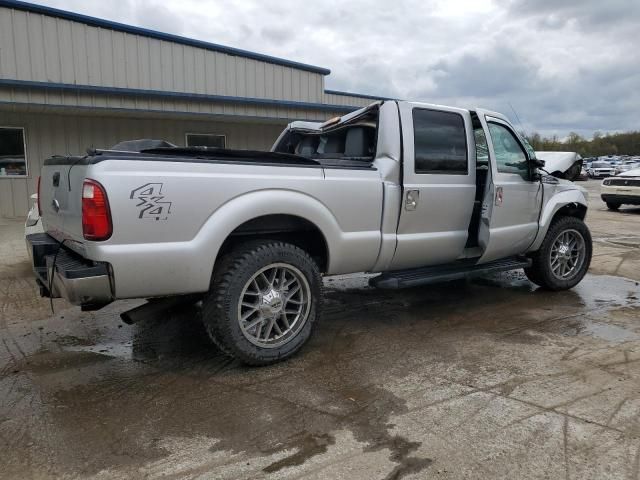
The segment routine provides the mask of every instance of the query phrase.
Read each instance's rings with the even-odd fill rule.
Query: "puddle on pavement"
[[[107,361],[113,358],[99,353],[80,351],[50,351],[42,350],[11,364],[10,366],[12,373],[26,372],[40,374],[51,373],[69,369],[76,369],[99,362]]]
[[[11,415],[5,410],[19,393],[7,387],[15,375],[27,375],[38,400],[30,413],[43,418],[52,437],[33,432],[43,464],[61,465],[78,475],[92,475],[104,469],[138,466],[170,454],[158,445],[158,438],[203,436],[218,440],[213,449],[264,456],[286,451],[294,452],[263,467],[266,474],[302,465],[310,458],[325,453],[335,441],[332,433],[347,428],[370,451],[386,451],[396,466],[388,478],[398,478],[427,469],[434,459],[420,451],[420,443],[392,433],[391,417],[408,412],[405,400],[385,388],[385,380],[401,378],[435,360],[461,361],[456,347],[488,338],[495,344],[533,331],[528,341],[535,342],[550,335],[580,335],[615,344],[639,339],[631,320],[640,309],[640,288],[635,282],[616,277],[588,276],[576,289],[565,292],[545,292],[535,289],[522,275],[509,273],[463,282],[398,291],[381,291],[366,287],[366,279],[355,277],[327,283],[327,310],[307,348],[290,361],[262,369],[248,368],[224,357],[208,342],[196,305],[152,323],[121,327],[117,309],[43,324],[50,329],[63,324],[65,334],[38,337],[43,344],[31,351],[26,343],[19,348],[26,353],[16,369],[0,371],[0,390],[6,401],[0,404],[0,418]],[[18,472],[35,459],[23,453],[26,447],[18,441],[3,448]],[[466,354],[464,367],[474,374],[482,373],[480,366],[490,353],[481,349]],[[608,312],[624,309],[628,313],[614,324],[606,322]],[[10,422],[0,423],[2,438],[16,438]],[[12,342],[30,342],[33,336],[16,335]],[[81,327],[73,328],[77,318],[90,319]],[[49,374],[57,374],[55,383],[48,380]]]
[[[597,322],[584,321],[583,326],[583,332],[589,335],[605,340],[609,342],[618,343],[636,340],[638,340],[640,337],[637,333],[615,325]]]

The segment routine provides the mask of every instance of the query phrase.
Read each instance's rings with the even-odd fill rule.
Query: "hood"
[[[640,168],[635,168],[621,173],[616,176],[620,177],[640,177]]]
[[[545,170],[556,177],[574,181],[579,176],[582,168],[582,157],[576,152],[537,151],[536,152],[536,158],[545,161],[544,171]]]

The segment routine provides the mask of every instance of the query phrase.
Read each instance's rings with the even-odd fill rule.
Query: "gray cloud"
[[[124,5],[129,5],[134,23],[153,30],[166,31],[179,35],[185,34],[184,29],[184,18],[166,6],[166,2],[150,1],[144,2],[123,2]]]
[[[537,18],[542,20],[541,25],[549,24],[553,29],[557,23],[566,24],[566,22],[574,21],[585,29],[617,27],[623,24],[635,23],[640,20],[640,3],[633,0],[540,0],[533,1],[521,0],[515,0],[509,3],[508,10],[514,15],[523,15]]]
[[[500,111],[514,118],[511,105],[515,108],[526,130],[563,136],[572,130],[587,136],[596,131],[640,130],[640,52],[637,33],[640,29],[640,2],[623,0],[463,0],[454,2],[443,0],[349,1],[300,2],[295,0],[231,0],[199,1],[119,0],[115,11],[112,2],[80,0],[38,0],[43,4],[281,57],[330,68],[333,72],[326,80],[326,87],[370,94],[471,107],[480,106]]]
[[[261,30],[260,36],[265,39],[277,43],[283,43],[289,41],[294,38],[294,34],[290,28],[280,27],[266,27]]]
[[[515,95],[524,88],[530,90],[534,89],[537,79],[538,66],[526,56],[506,45],[498,45],[484,52],[474,52],[466,53],[458,58],[443,60],[434,65],[434,77],[437,83],[437,93],[447,96],[465,95],[465,92],[473,92],[476,96],[488,98],[500,98]]]

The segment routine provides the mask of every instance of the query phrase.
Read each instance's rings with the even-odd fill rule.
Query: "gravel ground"
[[[596,244],[590,275],[574,290],[555,293],[539,291],[517,272],[465,282],[394,292],[371,290],[361,275],[326,280],[328,306],[311,342],[291,361],[265,368],[247,368],[225,358],[206,340],[196,305],[141,325],[124,326],[117,315],[140,302],[117,302],[97,312],[84,313],[56,299],[52,316],[48,300],[38,298],[25,251],[20,222],[0,219],[0,478],[284,478],[364,479],[487,478],[637,479],[640,466],[640,207],[608,212],[597,195],[599,182],[582,182],[592,193],[588,222]]]

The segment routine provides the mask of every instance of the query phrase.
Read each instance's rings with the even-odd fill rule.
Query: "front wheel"
[[[552,223],[539,250],[531,254],[532,266],[524,270],[527,276],[535,284],[551,290],[563,290],[571,288],[580,282],[585,275],[589,267],[592,254],[592,241],[589,229],[583,221],[574,217],[562,217]]]
[[[267,365],[291,357],[309,339],[315,320],[319,316],[322,300],[322,282],[318,266],[305,251],[291,244],[267,240],[247,243],[233,250],[220,261],[214,272],[210,291],[203,301],[203,321],[211,339],[225,353],[251,365]]]
[[[608,209],[611,210],[615,211],[619,209],[621,205],[620,203],[613,202],[607,201],[606,204]]]

